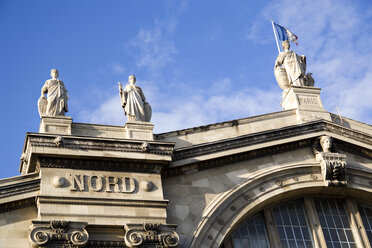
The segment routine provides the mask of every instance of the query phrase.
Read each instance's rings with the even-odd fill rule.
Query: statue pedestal
[[[152,141],[153,139],[153,129],[154,125],[152,123],[148,122],[128,122],[130,121],[126,122],[124,128],[125,128],[126,136],[127,139],[145,140],[149,140]]]
[[[299,123],[302,123],[320,119],[331,121],[331,117],[329,113],[324,108],[321,102],[320,95],[321,88],[309,87],[292,86],[283,93],[283,100],[281,104],[284,110],[294,109],[298,110],[296,112]]]
[[[61,134],[66,135],[71,135],[71,130],[72,118],[68,116],[42,116],[40,125],[39,130],[40,133]]]

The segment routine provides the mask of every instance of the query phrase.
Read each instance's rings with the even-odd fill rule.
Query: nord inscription
[[[89,192],[89,191],[98,192],[121,193],[134,193],[139,185],[134,178],[127,177],[107,176],[86,175],[72,174],[70,176],[71,187],[70,188],[71,191]]]

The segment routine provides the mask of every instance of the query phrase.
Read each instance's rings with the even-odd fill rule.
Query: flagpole
[[[278,50],[278,53],[280,53],[280,49],[278,41],[277,34],[275,30],[273,19],[271,19],[273,30],[276,41],[277,46]]]

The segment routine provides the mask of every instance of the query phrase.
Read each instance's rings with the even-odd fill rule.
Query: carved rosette
[[[129,224],[125,225],[125,230],[126,232],[124,238],[125,244],[129,247],[142,247],[140,246],[149,247],[163,248],[170,247],[176,247],[179,242],[179,238],[178,234],[174,231],[177,225],[170,225],[155,223],[145,223],[143,224]]]
[[[32,221],[32,225],[30,226],[30,230],[29,240],[32,248],[40,247],[44,248],[53,247],[76,248],[85,246],[89,238],[89,235],[85,228],[87,224],[86,222],[80,222],[58,221]]]

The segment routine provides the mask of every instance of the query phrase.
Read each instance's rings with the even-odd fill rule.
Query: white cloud
[[[124,125],[126,119],[124,116],[124,112],[121,106],[120,98],[117,92],[114,94],[105,101],[94,111],[84,110],[79,114],[79,116],[82,122],[101,124],[116,125]]]
[[[126,70],[125,67],[120,64],[116,63],[117,64],[113,64],[112,67],[112,72],[115,74],[123,74],[125,71]]]
[[[130,41],[125,46],[127,53],[133,57],[137,67],[146,69],[151,73],[158,74],[162,68],[174,60],[174,55],[178,53],[174,43],[171,38],[171,36],[176,30],[178,16],[185,10],[187,5],[186,1],[183,2],[169,5],[166,16],[163,20],[155,20],[155,25],[151,28],[144,28],[140,29],[136,36]]]
[[[161,69],[167,64],[173,60],[173,56],[177,51],[174,44],[171,40],[167,38],[167,34],[166,27],[161,22],[156,21],[155,27],[151,29],[141,29],[137,35],[133,40],[128,43],[127,48],[127,52],[133,57],[136,62],[137,67],[142,68],[148,69],[150,72],[155,73]],[[168,25],[174,25],[169,23],[168,23]]]

